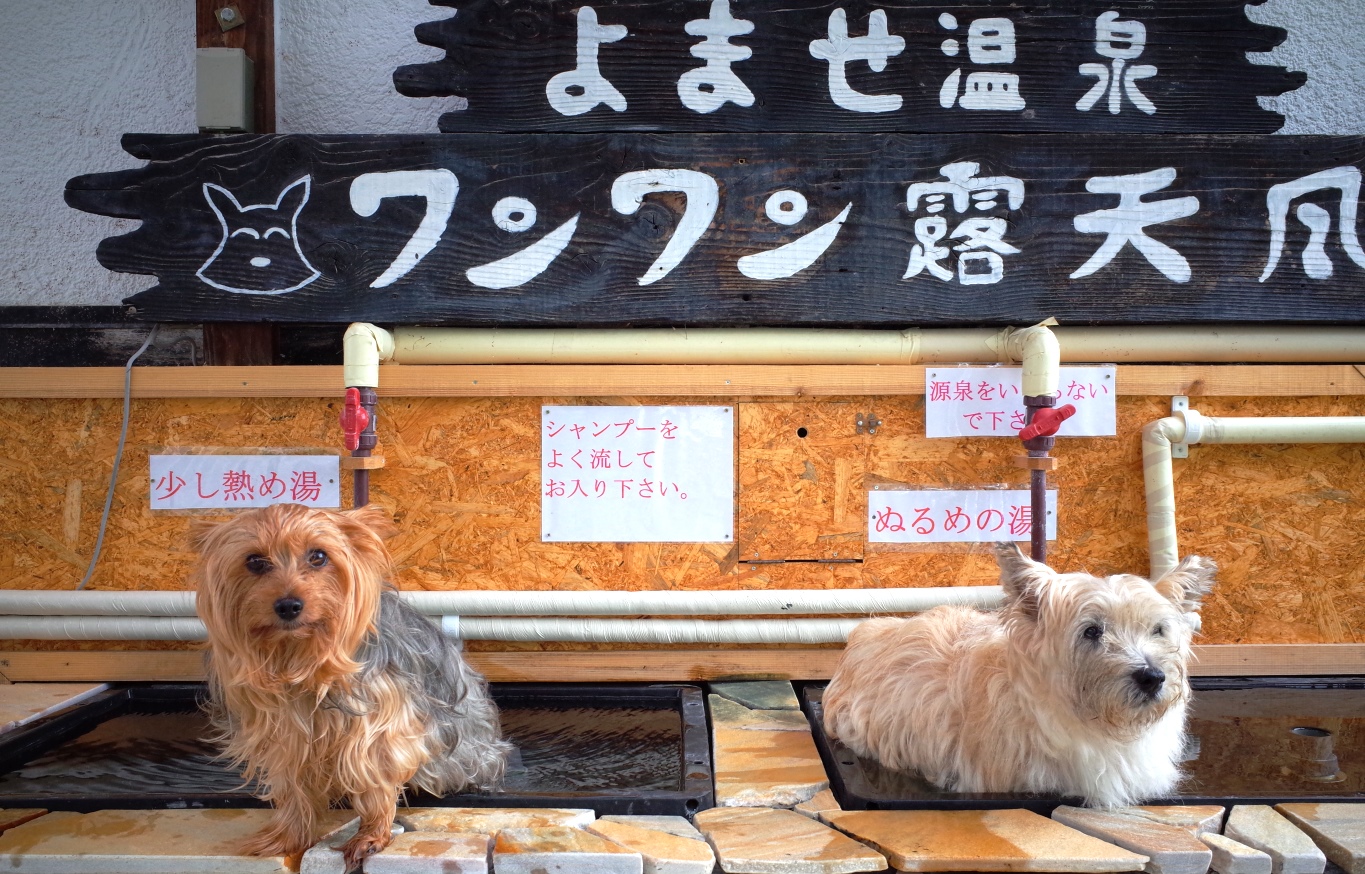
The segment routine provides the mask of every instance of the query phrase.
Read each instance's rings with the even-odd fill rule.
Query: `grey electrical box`
[[[241,48],[198,48],[196,52],[196,115],[198,129],[208,132],[253,132],[253,64]]]

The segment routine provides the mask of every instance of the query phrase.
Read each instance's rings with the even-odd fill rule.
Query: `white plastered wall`
[[[94,258],[100,239],[133,229],[135,223],[82,213],[65,206],[61,192],[71,176],[139,166],[118,144],[123,132],[185,133],[194,131],[194,0],[0,0],[0,117],[6,121],[0,143],[0,276],[0,305],[115,304],[151,284],[149,278],[105,271]],[[396,66],[439,59],[442,52],[416,43],[413,26],[451,14],[451,10],[415,0],[277,0],[277,130],[288,133],[434,133],[439,115],[454,105],[452,99],[409,99],[394,92],[390,75]],[[1309,82],[1297,91],[1265,103],[1286,116],[1285,134],[1365,134],[1365,16],[1359,0],[1269,0],[1264,6],[1247,8],[1252,20],[1287,28],[1290,38],[1274,52],[1253,59],[1308,72]]]

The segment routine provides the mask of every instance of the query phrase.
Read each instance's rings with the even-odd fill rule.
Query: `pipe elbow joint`
[[[378,366],[383,361],[392,360],[396,346],[391,332],[369,323],[353,323],[346,330],[343,340],[344,365],[343,369],[344,387],[378,388]]]
[[[1045,323],[1011,332],[1007,340],[1007,350],[1010,358],[1021,362],[1023,369],[1023,394],[1027,397],[1055,396],[1058,391],[1061,352],[1059,343],[1055,335]]]

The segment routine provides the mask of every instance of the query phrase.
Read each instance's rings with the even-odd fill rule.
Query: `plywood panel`
[[[739,543],[725,544],[544,544],[539,541],[538,410],[541,403],[584,403],[584,398],[384,398],[379,425],[388,466],[372,476],[375,499],[395,513],[401,530],[391,542],[407,589],[641,589],[836,588],[991,584],[997,577],[988,550],[980,546],[901,551],[863,547],[864,489],[886,484],[945,486],[1023,484],[1025,473],[1008,462],[1018,451],[1011,440],[926,440],[918,396],[739,402]],[[1224,568],[1203,614],[1206,643],[1365,643],[1365,471],[1365,446],[1298,446],[1195,446],[1190,459],[1175,461],[1180,551],[1208,554]],[[6,404],[12,425],[0,444],[0,587],[74,589],[90,557],[118,433],[120,405],[115,399],[15,399]],[[183,542],[188,516],[147,510],[147,455],[154,450],[189,447],[327,449],[338,438],[331,401],[269,398],[135,400],[129,442],[101,562],[92,589],[183,589],[192,558]],[[1145,514],[1138,430],[1169,411],[1168,397],[1119,397],[1117,437],[1062,440],[1058,445],[1059,535],[1050,552],[1055,566],[1101,573],[1147,570]],[[1207,415],[1365,415],[1359,396],[1300,398],[1201,398],[1196,406]],[[870,410],[883,422],[876,435],[856,434],[856,414]],[[592,402],[640,404],[657,398],[615,396]]]
[[[741,560],[797,560],[861,558],[866,496],[861,487],[871,435],[856,433],[856,418],[868,406],[845,401],[830,401],[818,404],[776,403],[741,403],[739,411],[739,490],[737,540]]]

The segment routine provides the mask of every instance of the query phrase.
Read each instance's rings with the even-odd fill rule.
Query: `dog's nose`
[[[274,603],[273,607],[274,611],[280,619],[289,622],[297,619],[303,610],[304,606],[303,601],[298,598],[291,596],[287,596],[279,599]]]
[[[1162,670],[1154,665],[1148,664],[1132,673],[1132,679],[1141,691],[1150,696],[1154,696],[1159,691],[1165,680],[1166,676]]]

